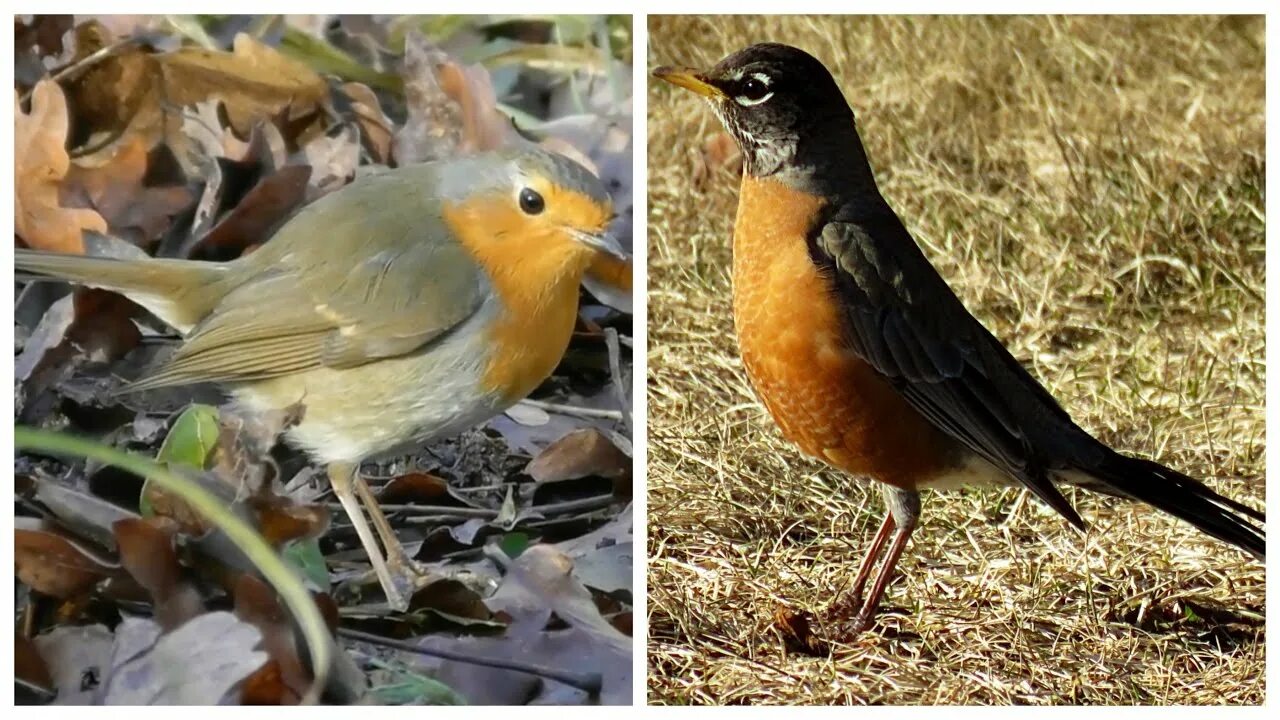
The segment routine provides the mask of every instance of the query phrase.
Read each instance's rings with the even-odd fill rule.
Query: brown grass
[[[829,64],[854,106],[882,191],[968,306],[1062,400],[1080,423],[1116,447],[1155,458],[1203,478],[1232,496],[1261,506],[1264,486],[1264,24],[1260,18],[681,18],[651,19],[649,63],[706,66],[751,41],[778,40],[808,48]],[[875,490],[804,457],[782,440],[747,384],[734,344],[728,273],[736,181],[718,170],[701,190],[691,185],[700,147],[718,128],[710,112],[689,94],[660,85],[650,89],[649,622],[650,703],[927,703],[1254,704],[1264,701],[1264,569],[1243,555],[1143,506],[1077,493],[1069,494],[1093,528],[1084,539],[1038,502],[1016,491],[974,490],[925,497],[925,515],[874,629],[823,658],[789,653],[771,622],[778,607],[822,611],[850,576],[883,511]]]

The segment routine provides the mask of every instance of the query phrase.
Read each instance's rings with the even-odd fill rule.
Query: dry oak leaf
[[[324,79],[309,67],[242,33],[234,39],[232,52],[186,47],[167,53],[155,54],[138,45],[125,45],[78,77],[67,81],[78,126],[85,135],[139,136],[148,150],[163,138],[177,146],[182,145],[182,108],[208,100],[221,100],[233,129],[245,137],[257,121],[283,115],[288,122],[304,117],[320,118],[319,107],[328,97],[328,86]],[[89,21],[76,28],[78,58],[114,43],[110,32],[97,21]],[[298,122],[298,132],[312,123]]]
[[[55,81],[46,78],[37,83],[32,92],[30,113],[23,113],[19,96],[15,90],[15,233],[31,248],[71,253],[83,252],[82,230],[87,229],[102,233],[107,232],[107,223],[95,210],[63,207],[60,203],[60,188],[70,168],[70,160],[64,145],[68,129],[67,102],[62,90]]]
[[[233,128],[242,135],[247,135],[256,120],[285,111],[286,118],[291,120],[315,112],[327,97],[328,85],[322,77],[303,63],[288,57],[242,32],[234,38],[232,53],[193,48],[185,48],[160,56],[166,99],[174,105],[188,105],[213,97],[221,98]]]
[[[141,136],[131,135],[112,147],[109,152],[79,159],[73,164],[62,189],[62,199],[73,205],[84,204],[96,209],[107,221],[112,230],[117,232],[138,227],[145,242],[157,237],[168,229],[171,218],[186,209],[192,201],[192,193],[184,186],[144,187],[143,182],[148,166],[148,153],[145,141]]]

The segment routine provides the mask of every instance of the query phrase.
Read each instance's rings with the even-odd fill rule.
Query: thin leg
[[[834,615],[846,617],[848,610],[858,606],[858,610],[849,628],[855,633],[861,632],[868,627],[878,607],[898,561],[919,521],[920,513],[919,493],[885,485],[882,489],[887,508],[886,516],[868,550],[850,590],[839,602],[831,607]],[[869,593],[863,598],[863,589],[883,551],[884,557]],[[886,553],[885,544],[893,536]]]
[[[883,492],[896,526],[893,538],[881,567],[863,606],[855,620],[855,626],[860,632],[868,627],[878,607],[898,561],[919,521],[921,510],[919,493],[886,486]]]
[[[391,607],[397,610],[404,610],[408,608],[408,599],[397,585],[384,560],[382,552],[365,518],[353,489],[353,484],[363,484],[356,476],[356,466],[348,463],[332,463],[327,469],[331,484],[339,501],[350,518],[373,567],[375,573]]]
[[[392,527],[382,512],[378,501],[365,481],[357,471],[353,483],[356,494],[364,506],[381,540],[385,551],[387,568],[393,580],[402,594],[411,597],[414,591],[418,588],[420,579],[425,581],[425,576],[419,571],[415,563],[408,557]]]
[[[865,554],[857,575],[851,587],[846,596],[850,605],[856,606],[861,605],[865,585],[878,558],[895,525],[894,516],[890,511],[886,510],[885,516],[880,527]]]

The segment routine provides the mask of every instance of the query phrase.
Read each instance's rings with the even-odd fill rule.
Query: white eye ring
[[[745,107],[757,105],[766,102],[775,94],[771,91],[758,98],[751,98],[745,95],[737,96],[734,98],[737,103]],[[772,80],[770,76],[764,73],[753,73],[751,77],[754,81],[758,82],[766,88],[770,87]]]
[[[751,99],[745,96],[739,96],[735,97],[735,101],[742,106],[754,106],[768,101],[774,94],[772,91],[759,98]]]

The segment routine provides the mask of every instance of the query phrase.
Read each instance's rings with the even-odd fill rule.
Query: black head
[[[852,112],[830,73],[821,62],[803,50],[782,44],[766,43],[753,45],[730,55],[708,70],[700,71],[684,68],[662,67],[655,70],[655,76],[707,98],[726,128],[742,149],[748,172],[757,175],[772,174],[797,159],[800,146],[820,129],[846,127],[853,132]]]

